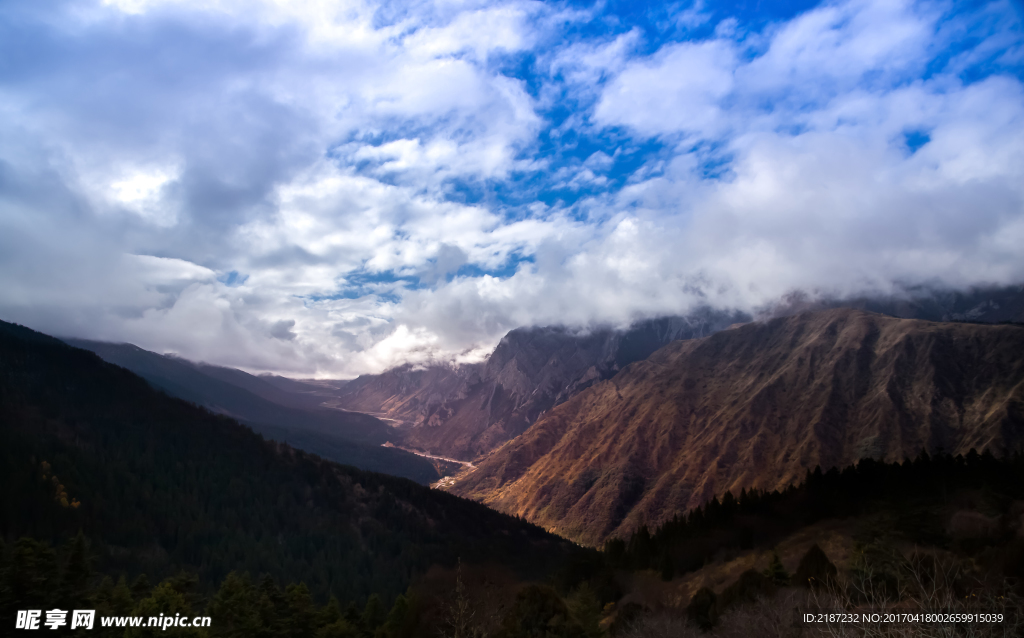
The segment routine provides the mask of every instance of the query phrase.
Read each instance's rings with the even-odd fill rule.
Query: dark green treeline
[[[942,547],[968,555],[995,548],[1005,555],[999,560],[1016,575],[1024,576],[1024,539],[1018,538],[1011,519],[1013,502],[1024,499],[1024,455],[1018,452],[1002,458],[972,450],[966,455],[922,455],[897,464],[866,459],[845,469],[813,470],[801,483],[781,491],[743,490],[737,498],[729,492],[685,514],[679,514],[652,533],[645,525],[636,531],[628,540],[614,539],[607,541],[604,554],[613,565],[631,569],[657,568],[665,578],[698,569],[719,551],[770,547],[798,529],[825,519],[884,515],[885,533],[922,545]],[[954,494],[975,492],[989,514],[1007,523],[987,540],[958,540],[950,536],[947,523]]]
[[[0,322],[0,537],[9,544],[26,535],[57,547],[80,531],[91,541],[98,571],[114,576],[125,572],[130,580],[142,572],[159,581],[184,569],[198,576],[200,589],[207,593],[234,571],[270,575],[279,582],[305,582],[315,600],[363,600],[373,592],[390,602],[432,564],[453,566],[459,556],[465,562],[498,561],[526,574],[545,572],[579,549],[539,528],[464,499],[401,479],[347,467],[265,440],[234,421],[155,391],[143,379],[88,352],[19,326]]]

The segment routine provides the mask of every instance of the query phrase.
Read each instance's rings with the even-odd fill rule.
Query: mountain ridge
[[[716,495],[745,488],[772,489],[797,481],[808,469],[848,464],[867,457],[899,460],[926,450],[1016,449],[1024,439],[1024,328],[942,323],[900,319],[849,309],[836,309],[751,323],[698,340],[673,342],[645,360],[636,362],[548,413],[523,435],[476,463],[477,468],[463,473],[447,489],[525,518],[576,540],[595,544],[643,525],[655,525]]]
[[[265,441],[249,427],[157,390],[143,378],[92,353],[18,325],[0,322],[0,479],[5,487],[0,500],[0,538],[30,537],[50,541],[66,539],[81,531],[91,542],[91,552],[104,573],[165,577],[187,568],[209,585],[232,571],[270,574],[274,578],[306,582],[316,598],[325,601],[330,593],[348,601],[376,592],[388,597],[405,591],[414,575],[424,573],[432,565],[495,561],[516,568],[547,570],[542,563],[567,557],[575,551],[570,543],[516,519],[401,478],[340,465],[275,441]]]
[[[391,438],[391,427],[371,415],[321,407],[324,396],[289,392],[270,381],[238,370],[192,362],[182,358],[154,353],[132,345],[64,338],[66,343],[95,353],[106,361],[132,371],[166,393],[239,420],[263,435],[338,462],[373,471],[379,471],[405,477],[427,485],[440,477],[432,462],[400,450],[381,447]]]
[[[508,332],[485,362],[455,366],[445,365],[419,369],[407,366],[353,380],[341,388],[335,406],[364,411],[402,421],[401,442],[407,447],[470,461],[506,443],[528,429],[543,413],[598,382],[614,375],[623,366],[644,358],[672,340],[707,335],[748,316],[706,310],[687,317],[671,317],[642,321],[627,330],[601,329],[583,333],[562,327],[519,328]]]
[[[668,316],[640,321],[625,330],[601,329],[581,331],[559,326],[517,328],[506,334],[486,361],[478,364],[440,365],[423,368],[405,365],[374,375],[363,375],[342,387],[333,405],[390,419],[404,426],[399,443],[405,447],[472,461],[520,436],[545,412],[596,383],[609,378],[630,362],[642,360],[672,340],[698,338],[757,318],[762,321],[808,311],[853,308],[904,318],[938,321],[972,321],[986,323],[1024,320],[1024,285],[974,288],[966,291],[912,288],[898,294],[840,299],[793,294],[751,316],[737,312],[721,312],[705,308],[685,316]]]

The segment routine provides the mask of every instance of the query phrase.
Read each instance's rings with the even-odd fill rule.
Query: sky
[[[0,3],[0,318],[52,334],[123,342],[200,361],[297,377],[353,377],[398,365],[482,360],[509,329],[528,325],[624,326],[640,318],[687,313],[699,307],[752,311],[799,291],[813,297],[903,293],[916,287],[957,288],[1024,283],[1024,7],[1019,0],[980,2],[700,0],[680,3],[295,0],[14,0]]]

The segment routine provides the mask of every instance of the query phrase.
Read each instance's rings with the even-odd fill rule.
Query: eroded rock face
[[[808,469],[848,465],[866,457],[894,461],[917,455],[922,450],[965,453],[971,448],[999,451],[1018,448],[1024,441],[1024,328],[1018,326],[939,323],[889,317],[851,309],[833,309],[743,325],[702,339],[674,342],[547,412],[527,432],[479,462],[477,469],[456,482],[452,490],[580,541],[598,544],[609,536],[629,533],[641,524],[656,525],[727,490],[782,488],[801,479]]]
[[[542,414],[602,380],[613,377],[623,366],[643,359],[672,340],[699,338],[749,318],[739,314],[705,311],[686,317],[671,317],[641,322],[626,331],[602,330],[583,333],[560,328],[527,328],[513,330],[503,338],[485,363],[459,366],[437,366],[417,370],[407,366],[378,375],[362,376],[341,388],[336,406],[401,421],[408,428],[401,434],[404,445],[447,457],[472,460],[502,445],[528,429]]]

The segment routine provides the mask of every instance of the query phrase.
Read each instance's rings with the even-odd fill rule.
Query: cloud
[[[648,135],[671,131],[688,132],[715,136],[721,125],[722,116],[720,102],[732,89],[736,54],[730,43],[718,40],[696,43],[685,43],[667,46],[650,59],[632,62],[607,85],[595,110],[595,119],[601,124],[622,124]]]
[[[351,376],[400,364],[479,360],[511,327],[548,324],[618,324],[706,305],[749,310],[798,289],[814,294],[863,294],[914,285],[961,286],[1024,281],[1024,52],[1019,11],[1004,1],[964,7],[932,2],[834,1],[794,14],[726,13],[722,7],[695,3],[650,20],[600,4],[581,9],[536,2],[407,2],[115,0],[0,7],[0,183],[0,317],[58,334],[124,341],[208,362],[303,376]]]

